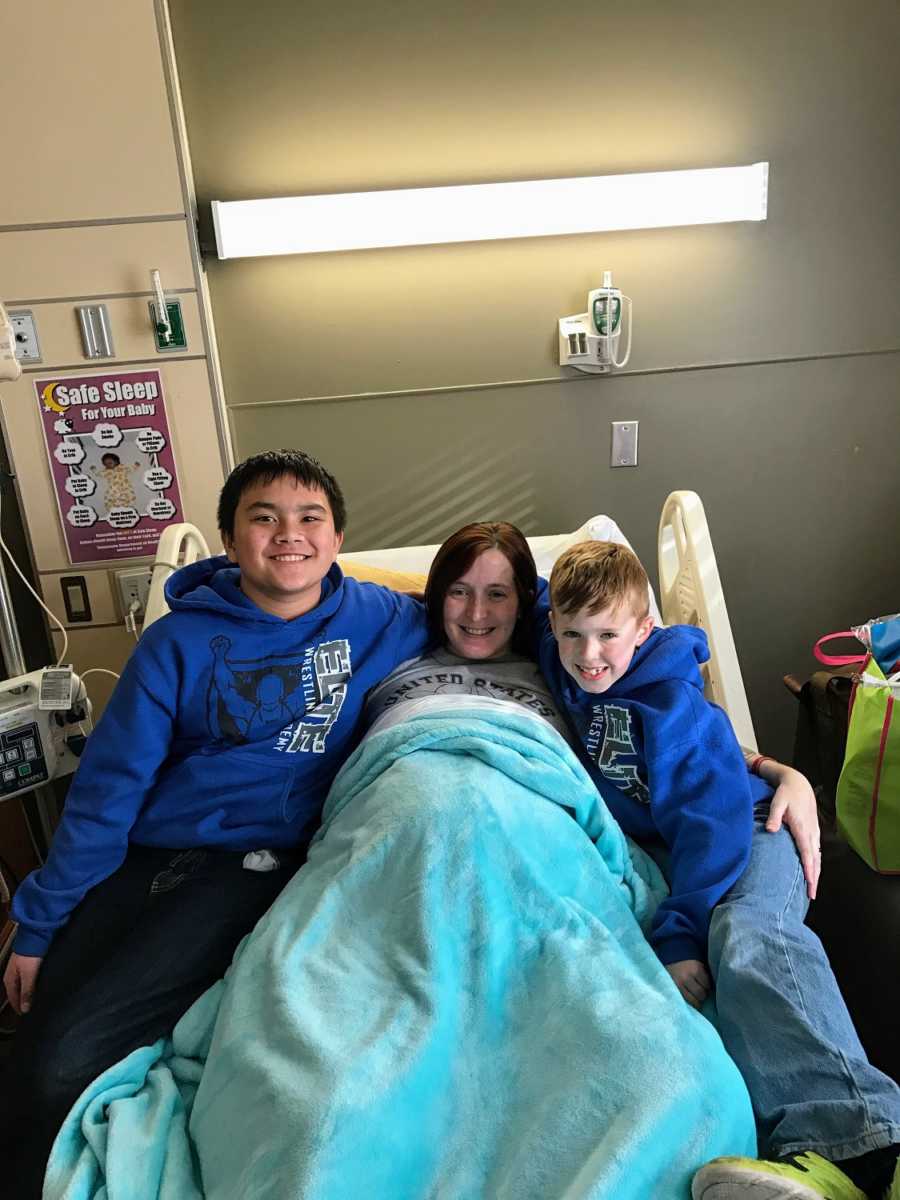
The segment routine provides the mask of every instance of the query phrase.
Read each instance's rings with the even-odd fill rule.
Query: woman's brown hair
[[[443,608],[447,590],[467,572],[478,556],[490,549],[497,549],[506,557],[512,568],[519,609],[512,645],[518,652],[528,652],[527,624],[522,618],[528,615],[535,598],[537,586],[537,573],[534,560],[524,535],[518,528],[507,522],[473,522],[456,531],[439,548],[431,565],[425,589],[425,601],[432,634],[443,644],[446,640],[443,619]]]

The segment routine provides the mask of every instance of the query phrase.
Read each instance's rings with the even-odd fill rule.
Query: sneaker
[[[890,1186],[885,1193],[884,1200],[900,1200],[900,1160],[899,1158],[895,1169],[892,1182]]]
[[[838,1167],[813,1152],[805,1152],[776,1162],[742,1157],[724,1157],[713,1160],[697,1172],[692,1183],[692,1200],[867,1200],[866,1196]],[[887,1200],[900,1200],[900,1183],[895,1175],[894,1187]]]

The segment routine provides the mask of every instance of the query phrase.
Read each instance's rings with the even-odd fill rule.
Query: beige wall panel
[[[61,296],[88,296],[150,291],[150,269],[159,268],[164,287],[168,289],[191,288],[195,287],[185,221],[163,221],[118,225],[0,232],[0,260],[3,264],[1,280],[3,300],[48,299]]]
[[[43,359],[38,375],[53,373],[56,367],[79,364],[79,369],[87,369],[75,301],[39,304],[32,309]],[[103,300],[108,314],[115,354],[112,360],[92,360],[91,367],[94,372],[99,372],[119,360],[129,361],[143,359],[154,365],[156,350],[148,309],[149,296]],[[187,354],[203,354],[203,340],[196,294],[184,293],[179,295],[187,340],[187,350],[158,355],[160,361],[175,361]],[[29,373],[32,380],[37,377],[35,373]]]
[[[29,4],[18,4],[3,25],[10,45],[4,58],[3,79],[8,114],[14,110],[20,135],[12,152],[22,154],[17,170],[4,172],[4,185],[0,192],[0,225],[68,221],[184,211],[152,0],[38,0]]]
[[[101,629],[86,628],[68,631],[68,646],[66,657],[72,664],[76,673],[80,674],[92,667],[103,668],[120,674],[136,643],[133,635],[122,627],[118,629],[105,628]],[[88,676],[85,683],[93,708],[94,723],[99,719],[117,681],[107,675],[98,673]],[[62,646],[61,636],[57,633],[53,637],[56,654],[60,653]]]
[[[214,509],[223,478],[205,360],[175,361],[170,359],[159,362],[186,520],[199,526],[210,543],[218,546]],[[7,443],[17,477],[33,551],[39,572],[58,571],[69,566],[54,496],[32,376],[23,376],[17,382],[0,384],[0,392]],[[116,369],[115,363],[100,364],[84,371],[66,372],[75,376],[93,374]]]

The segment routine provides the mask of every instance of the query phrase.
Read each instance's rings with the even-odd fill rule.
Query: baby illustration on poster
[[[93,474],[102,478],[105,488],[104,502],[107,512],[116,507],[136,507],[138,503],[132,483],[132,473],[140,469],[140,463],[123,465],[118,455],[108,451],[101,456],[102,469],[98,469],[93,463],[87,469]]]
[[[35,381],[46,445],[70,561],[74,563],[154,554],[161,530],[169,523],[184,520],[159,370],[131,372]]]

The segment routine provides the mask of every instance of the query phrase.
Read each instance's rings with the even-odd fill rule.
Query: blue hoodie
[[[649,938],[664,965],[687,959],[706,960],[709,921],[712,909],[744,871],[750,855],[754,804],[771,797],[771,788],[749,772],[728,718],[721,708],[705,700],[699,665],[710,657],[705,632],[689,626],[658,627],[635,652],[627,672],[602,694],[588,694],[563,668],[549,622],[540,629],[539,663],[557,702],[564,707],[576,731],[586,765],[600,793],[626,833],[639,842],[663,841],[670,852],[670,897],[659,906]]]
[[[303,846],[314,832],[329,784],[354,746],[366,692],[402,662],[423,652],[429,640],[424,605],[382,587],[345,578],[336,563],[327,573],[317,607],[289,622],[261,610],[239,590],[239,571],[223,555],[187,566],[171,576],[165,591],[171,612],[148,628],[132,654],[102,718],[88,742],[45,865],[27,878],[14,895],[13,914],[20,926],[14,949],[22,955],[43,955],[52,938],[88,890],[112,874],[123,863],[129,843],[166,848],[208,847],[234,851]]]

